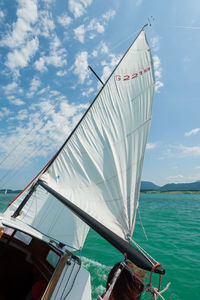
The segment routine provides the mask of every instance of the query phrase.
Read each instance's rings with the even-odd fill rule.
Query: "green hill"
[[[143,181],[141,182],[141,186],[140,190],[143,191],[149,191],[151,190],[156,191],[160,190],[161,187],[157,185],[154,184],[154,183],[147,181]]]

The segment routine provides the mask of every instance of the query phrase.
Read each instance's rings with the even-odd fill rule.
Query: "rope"
[[[143,230],[143,232],[146,238],[147,241],[148,239],[148,238],[144,227],[142,223],[140,212],[139,208],[138,206],[138,210],[137,210],[140,221],[140,224]]]
[[[149,285],[151,285],[152,275],[154,271],[156,268],[157,267],[162,265],[158,263],[157,264],[153,266],[150,274],[150,278]],[[159,280],[159,285],[158,292],[160,289],[161,280]],[[161,278],[161,274],[160,277]]]
[[[155,287],[155,292],[153,296],[153,300],[157,300],[158,298],[158,296],[162,298],[160,299],[164,299],[164,297],[162,295],[169,287],[171,283],[169,282],[165,288],[161,291],[158,291]]]
[[[136,246],[149,261],[153,266],[156,264],[158,264],[158,262],[147,252],[140,246],[129,236],[127,238]]]
[[[152,298],[153,300],[157,300],[159,296],[160,298],[161,296],[161,299],[165,300],[163,296],[161,294],[163,293],[169,288],[170,284],[169,282],[166,287],[161,291],[160,292],[161,284],[161,275],[160,273],[159,280],[159,284],[158,288],[154,288],[151,283],[152,279],[152,275],[154,271],[156,268],[157,267],[162,265],[158,263],[157,264],[153,266],[150,274],[150,278],[149,282],[146,286],[145,292],[150,292],[152,294]]]
[[[169,287],[171,283],[169,282],[165,288],[163,290],[159,292],[157,288],[155,288],[151,285],[152,286],[146,286],[146,290],[144,291],[149,292],[152,294],[152,298],[153,300],[157,300],[159,296],[162,300],[166,300],[165,299],[162,295]]]

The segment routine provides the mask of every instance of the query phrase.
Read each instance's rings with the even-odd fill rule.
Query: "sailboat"
[[[82,267],[80,258],[73,254],[69,249],[82,249],[89,229],[92,228],[121,253],[126,258],[142,269],[163,275],[165,271],[161,264],[155,264],[144,252],[131,245],[130,241],[133,234],[139,198],[141,177],[145,151],[151,120],[155,81],[152,57],[145,33],[144,27],[120,61],[82,118],[59,150],[43,169],[9,206],[0,218],[0,258],[2,293],[6,299],[28,299],[34,285],[40,286],[41,300],[91,300],[91,294],[90,273]]]

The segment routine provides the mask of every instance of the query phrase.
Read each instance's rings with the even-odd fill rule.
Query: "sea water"
[[[166,300],[181,300],[200,299],[200,194],[140,194],[140,207],[139,205],[141,220],[138,216],[133,237],[135,241],[151,254],[155,259],[161,263],[166,270],[166,274],[162,278],[162,289],[166,286],[168,282],[172,282],[169,288],[163,295]],[[84,267],[90,271],[93,294],[93,300],[97,299],[97,295],[101,295],[105,290],[107,276],[110,270],[115,263],[122,260],[122,256],[111,246],[94,232],[92,229],[89,233],[82,251],[82,259]],[[14,193],[5,195],[0,194],[0,210],[2,211],[14,197]],[[150,295],[144,293],[141,299],[151,299]],[[158,283],[158,275],[154,274],[154,284]],[[147,241],[142,228],[142,224],[144,226],[148,239]]]

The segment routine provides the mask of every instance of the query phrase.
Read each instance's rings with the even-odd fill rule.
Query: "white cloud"
[[[103,33],[104,31],[104,26],[97,21],[97,19],[93,18],[95,19],[92,19],[87,27],[87,31],[92,31],[90,30],[97,31],[99,33]]]
[[[199,180],[200,176],[200,174],[198,173],[195,174],[185,175],[180,174],[176,175],[169,176],[166,178],[168,182],[172,182],[172,181],[176,183],[184,183],[195,182]]]
[[[105,83],[108,78],[110,75],[112,71],[112,67],[109,65],[105,65],[103,68],[102,77],[101,75],[101,80]],[[101,83],[100,88],[102,85]]]
[[[183,157],[190,156],[200,156],[200,146],[187,146],[179,145],[181,146],[177,147],[177,150],[180,151],[181,156],[185,156]]]
[[[2,22],[5,16],[4,12],[0,9],[0,22]]]
[[[25,109],[21,110],[20,110],[17,115],[16,118],[17,120],[22,121],[28,118],[28,111]]]
[[[17,11],[17,14],[18,18],[22,18],[28,22],[29,23],[33,23],[33,25],[36,21],[38,16],[37,13],[37,0],[18,0],[18,2],[20,6]]]
[[[48,4],[52,3],[54,0],[41,0],[44,2]]]
[[[8,116],[11,112],[7,107],[2,107],[0,111],[0,120],[3,119],[3,118]]]
[[[85,14],[87,6],[89,6],[92,2],[92,0],[69,0],[68,5],[68,7],[70,11],[74,16],[76,18],[77,18],[83,15],[84,14]]]
[[[96,34],[94,33],[89,33],[89,39],[93,40],[96,36]]]
[[[157,56],[153,56],[154,65],[155,73],[156,78],[159,79],[162,77],[162,73],[161,64],[160,58]]]
[[[56,51],[61,45],[61,43],[58,37],[56,36],[58,35],[54,35],[54,36],[50,43],[50,47],[51,51]]]
[[[163,82],[161,81],[162,77],[162,71],[160,58],[157,56],[153,56],[154,67],[155,75],[156,82],[155,87],[155,91],[158,92],[159,92],[159,89],[164,86]]]
[[[54,97],[60,95],[60,92],[56,90],[51,90],[49,94],[51,98],[53,96]]]
[[[185,133],[185,136],[188,136],[195,135],[200,132],[200,128],[194,128],[196,129],[192,129],[191,131]]]
[[[162,82],[158,80],[157,80],[155,84],[155,91],[158,92],[160,91],[158,90],[164,86],[163,82]]]
[[[88,97],[94,92],[94,88],[91,87],[89,88],[88,89],[83,91],[82,94],[82,96],[87,97]]]
[[[105,26],[107,25],[108,21],[114,17],[115,13],[115,11],[113,10],[109,10],[99,18],[99,20],[95,18],[91,19],[88,24],[83,24],[78,27],[75,29],[74,30],[75,35],[74,38],[78,40],[82,43],[84,43],[86,33],[88,33],[89,37],[89,39],[93,39],[95,38],[97,33],[102,34],[103,34],[105,30]]]
[[[24,105],[26,103],[24,101],[18,98],[13,97],[15,96],[12,96],[8,97],[8,99],[10,103],[15,105],[18,106]]]
[[[103,68],[103,72],[101,78],[104,83],[105,83],[108,78],[115,67],[119,61],[121,57],[121,55],[118,56],[112,53],[110,53],[108,49],[104,45],[101,50],[101,53],[107,53],[107,61],[102,61]],[[99,86],[100,88],[100,85]]]
[[[66,65],[67,61],[65,58],[66,56],[62,51],[58,51],[58,52],[53,53],[49,56],[46,56],[46,64],[49,65],[53,65],[55,67],[63,67],[61,66]]]
[[[60,77],[62,77],[66,75],[67,73],[67,71],[65,70],[60,70],[58,71],[57,71],[56,75]]]
[[[75,29],[74,30],[74,38],[78,40],[82,43],[84,43],[85,37],[86,32],[90,32],[89,34],[89,38],[92,39],[94,39],[96,35],[96,31],[98,33],[103,33],[104,31],[104,27],[100,22],[95,19],[92,19],[88,25],[86,26],[83,24],[78,27]]]
[[[103,14],[102,18],[106,20],[107,21],[108,21],[113,18],[114,18],[114,17],[116,13],[114,10],[111,9],[109,10],[104,14]]]
[[[41,82],[37,76],[35,76],[32,80],[30,84],[30,88],[27,94],[25,95],[29,98],[31,98],[35,93],[37,91],[41,84]]]
[[[199,157],[200,155],[200,146],[185,146],[181,144],[177,146],[169,145],[168,149],[165,150],[165,156],[170,157],[182,158],[189,157]]]
[[[37,25],[38,25],[36,34],[43,36],[47,38],[51,38],[51,35],[54,29],[55,29],[55,25],[53,19],[53,18],[50,12],[46,10],[41,10],[39,14],[39,21]]]
[[[109,48],[108,47],[105,43],[101,43],[101,53],[104,54],[108,53],[109,52]]]
[[[156,148],[157,147],[157,143],[147,143],[146,148],[147,150],[151,150]]]
[[[37,76],[36,76],[32,79],[30,89],[31,93],[33,90],[34,92],[37,91],[41,84],[41,82]]]
[[[51,41],[50,44],[50,50],[49,55],[44,56],[46,55],[40,57],[36,62],[35,60],[34,66],[38,71],[43,72],[48,70],[47,66],[50,65],[51,65],[57,68],[60,67],[61,67],[67,64],[67,60],[66,59],[67,53],[65,48],[60,48],[61,44],[61,43],[57,36],[55,34],[54,37]]]
[[[85,79],[89,76],[88,71],[88,52],[85,51],[78,53],[76,56],[75,62],[73,68],[74,69],[73,73],[79,77],[79,81],[82,85],[84,83]]]
[[[49,92],[49,87],[45,87],[47,88],[44,88],[37,92],[37,95],[41,95],[47,92],[48,90]]]
[[[121,58],[121,55],[116,55],[111,52],[105,42],[102,42],[93,50],[92,55],[93,57],[97,57],[99,58],[103,57],[107,59],[102,61],[101,62],[101,66],[103,66],[102,75],[100,76],[101,80],[105,83],[108,78],[113,70],[116,66]],[[98,88],[99,90],[102,86],[102,85],[99,81],[98,83]]]
[[[58,103],[56,110],[54,103],[57,103],[50,100],[45,100],[39,103],[29,107],[29,111],[25,110],[20,110],[14,119],[19,121],[18,122],[10,135],[4,135],[4,142],[1,146],[1,152],[4,153],[4,157],[12,151],[12,157],[8,156],[9,159],[6,159],[2,167],[9,169],[16,170],[30,163],[36,157],[49,155],[47,154],[54,151],[60,146],[70,133],[81,117],[88,106],[88,104],[69,104],[64,96],[60,95],[58,99],[62,99]],[[20,122],[23,120],[23,124]]]
[[[19,8],[18,6],[17,13],[17,19],[16,23],[13,24],[13,28],[12,32],[10,32],[0,41],[0,45],[2,46],[6,46],[10,48],[15,48],[23,46],[24,43],[28,36],[28,34],[32,32],[32,27],[30,26],[36,22],[38,17],[37,8],[37,0],[18,0]]]
[[[178,175],[169,176],[168,175],[167,180],[177,180],[185,178],[184,177],[184,176],[180,174]]]
[[[38,38],[35,38],[25,44],[21,49],[16,49],[12,52],[9,52],[7,58],[6,66],[12,70],[14,71],[15,69],[19,68],[23,68],[27,66],[30,60],[34,55],[38,49],[39,45],[39,43]]]
[[[93,50],[92,55],[93,57],[97,57],[98,53],[98,51],[97,50]]]
[[[158,51],[160,46],[159,47],[159,42],[160,38],[157,36],[151,39],[152,48],[154,51]]]
[[[84,43],[85,33],[85,28],[83,24],[81,25],[75,29],[74,30],[75,37],[73,37],[82,43]]]
[[[3,87],[3,89],[4,89],[6,94],[8,94],[16,90],[18,86],[16,82],[13,82],[9,84],[8,85]]]
[[[11,30],[8,30],[1,40],[0,42],[0,46],[7,47],[11,49],[7,55],[7,59],[4,64],[13,72],[14,78],[19,78],[19,69],[27,67],[29,63],[31,58],[34,56],[38,49],[39,45],[39,40],[38,40],[36,27],[38,26],[38,11],[37,6],[38,0],[17,0],[18,7],[16,13],[17,20],[10,26]]]
[[[34,65],[36,69],[37,70],[41,72],[47,71],[48,70],[46,66],[45,67],[46,61],[45,55],[44,57],[40,57],[39,60],[35,61]]]
[[[73,19],[66,14],[62,14],[61,16],[58,16],[57,20],[59,24],[63,26],[63,27],[67,27],[70,23],[71,25],[72,20]]]

